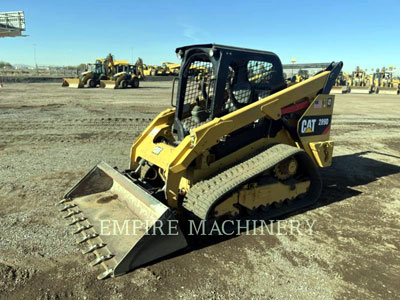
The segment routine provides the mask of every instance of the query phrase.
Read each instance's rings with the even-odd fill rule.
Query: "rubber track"
[[[249,159],[207,180],[201,181],[194,185],[187,194],[182,206],[202,219],[207,219],[208,215],[209,209],[214,206],[214,203],[230,192],[234,191],[240,186],[251,180],[253,178],[263,173],[281,161],[293,155],[304,151],[292,146],[284,144],[277,144]]]

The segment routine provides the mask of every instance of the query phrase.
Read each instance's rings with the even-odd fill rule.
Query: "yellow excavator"
[[[194,224],[202,232],[196,234],[215,234],[214,226],[245,219],[261,212],[264,219],[271,219],[310,206],[316,202],[321,192],[322,180],[318,169],[331,165],[334,142],[329,139],[335,96],[329,94],[342,67],[342,62],[330,64],[327,68],[306,80],[288,87],[284,79],[282,65],[278,56],[271,52],[211,44],[203,44],[177,48],[176,53],[182,61],[177,89],[172,91],[173,106],[160,113],[137,138],[131,149],[128,170],[120,171],[102,161],[96,166],[66,194],[61,202],[61,210],[78,237],[78,242],[87,245],[82,253],[93,255],[92,266],[101,265],[106,270],[99,275],[99,279],[121,275],[186,247],[188,243],[186,224]],[[198,70],[208,70],[202,75]]]
[[[83,72],[76,78],[64,78],[62,85],[63,87],[80,88],[88,87],[89,88],[94,88],[100,85],[100,81],[110,78],[113,74],[109,66],[114,64],[113,55],[109,54],[106,59],[96,58],[96,63],[87,65],[87,70]]]
[[[373,81],[373,92],[381,94],[385,94],[396,95],[400,94],[400,88],[399,83],[394,82],[393,76],[392,72],[386,70],[386,68],[382,68],[382,70],[377,69],[373,76],[372,83]]]
[[[100,87],[105,88],[120,89],[124,89],[130,87],[135,88],[139,88],[140,80],[145,80],[143,65],[143,61],[139,57],[135,65],[127,64],[122,65],[114,64],[110,64],[114,74],[110,80],[100,80]]]

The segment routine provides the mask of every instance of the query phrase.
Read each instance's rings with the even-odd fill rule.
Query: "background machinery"
[[[350,86],[350,77],[347,73],[341,72],[340,72],[336,80],[334,87],[332,87],[331,93],[335,94],[340,93],[350,93],[351,90],[349,84]]]
[[[355,71],[353,71],[350,80],[350,84],[349,88],[351,93],[369,94],[372,93],[372,85],[370,79],[366,73],[357,66]]]
[[[391,71],[387,71],[386,68],[382,68],[381,70],[377,69],[373,76],[372,83],[373,81],[373,92],[383,94],[387,94],[398,95],[400,92],[400,88],[399,83],[394,81],[393,77],[393,73]]]
[[[152,65],[150,65],[144,64],[143,67],[144,76],[159,76],[163,75],[163,72],[160,66]]]
[[[168,62],[163,62],[161,67],[165,70],[165,75],[170,75],[175,76],[179,75],[180,66],[182,66],[178,63]]]
[[[61,203],[65,216],[76,229],[75,233],[80,236],[79,242],[89,244],[84,253],[95,253],[92,265],[100,264],[106,269],[98,278],[120,275],[185,247],[187,243],[180,220],[190,220],[208,225],[217,224],[224,220],[241,219],[259,210],[263,211],[264,218],[273,218],[315,203],[320,194],[322,185],[318,167],[328,167],[332,162],[333,143],[329,138],[334,99],[330,92],[342,67],[342,63],[333,63],[309,79],[288,87],[284,79],[281,62],[274,53],[212,44],[186,46],[175,50],[182,60],[177,91],[173,107],[162,112],[153,120],[132,145],[129,170],[119,171],[102,162],[96,166],[66,194]],[[135,234],[114,231],[110,235],[110,222],[104,230],[104,220],[112,220],[121,226],[128,221],[135,223]],[[166,230],[171,229],[172,224],[173,234],[165,234]]]
[[[65,78],[64,77],[62,87],[80,88],[88,87],[90,88],[94,88],[100,85],[100,81],[107,79],[113,75],[115,71],[114,65],[115,65],[113,55],[109,54],[106,59],[96,58],[96,63],[87,65],[87,70],[79,74],[78,78]],[[117,64],[127,64],[129,63],[121,61]]]
[[[292,77],[291,82],[296,83],[303,81],[309,78],[310,76],[308,70],[304,70],[300,69],[297,74]]]
[[[144,64],[143,67],[143,71],[145,76],[176,76],[179,74],[180,64],[171,62],[163,62],[161,66],[153,65],[148,65]]]
[[[114,75],[108,80],[101,80],[100,85],[103,88],[114,88],[112,89],[120,88],[122,89],[130,87],[134,88],[138,88],[140,84],[140,80],[144,80],[145,76],[144,75],[143,63],[141,58],[138,59],[135,65],[127,64],[119,64],[113,65],[113,71]]]

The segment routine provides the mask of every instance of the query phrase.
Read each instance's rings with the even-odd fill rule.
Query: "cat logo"
[[[298,127],[298,132],[300,136],[319,135],[323,134],[327,134],[330,130],[330,124],[331,116],[329,115],[322,115],[318,116],[306,116],[302,118],[299,122]]]
[[[303,119],[301,123],[301,133],[313,133],[315,129],[316,119],[307,119],[309,120]]]

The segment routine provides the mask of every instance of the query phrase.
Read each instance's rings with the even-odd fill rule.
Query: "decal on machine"
[[[319,135],[326,134],[330,129],[331,116],[329,115],[323,115],[319,116],[307,116],[301,119],[299,123],[299,127],[298,130],[299,136]]]
[[[159,155],[163,149],[162,147],[158,146],[157,146],[153,149],[152,153],[156,155]]]

